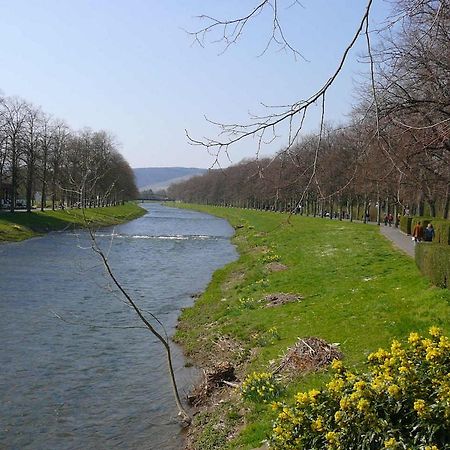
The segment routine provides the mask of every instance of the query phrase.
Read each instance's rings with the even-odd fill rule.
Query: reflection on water
[[[78,230],[76,234],[55,233],[28,241],[0,246],[0,362],[2,373],[0,380],[0,448],[15,449],[177,449],[181,447],[181,440],[171,388],[166,378],[166,365],[164,353],[155,338],[142,328],[134,313],[111,287],[97,256],[93,253],[86,235]],[[235,251],[229,241],[233,229],[225,222],[204,214],[164,207],[157,204],[145,204],[149,212],[141,218],[112,229],[100,230],[97,235],[102,246],[109,254],[109,260],[117,276],[141,307],[157,315],[172,334],[180,309],[192,303],[192,295],[205,287],[213,271],[235,258]],[[196,372],[184,368],[180,350],[175,347],[176,369],[184,393],[192,383]]]

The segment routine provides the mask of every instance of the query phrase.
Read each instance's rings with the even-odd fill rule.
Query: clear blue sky
[[[183,30],[196,30],[203,24],[195,17],[202,14],[225,18],[234,17],[257,4],[256,0],[0,0],[0,90],[4,95],[21,97],[41,107],[44,111],[64,120],[75,130],[84,127],[109,130],[121,144],[121,152],[133,167],[172,166],[209,167],[213,161],[205,149],[188,145],[184,132],[186,128],[194,137],[215,136],[216,130],[205,122],[204,115],[216,121],[231,122],[246,121],[248,111],[263,112],[259,104],[283,104],[307,97],[327,79],[335,68],[342,52],[350,40],[366,6],[366,0],[302,0],[303,8],[298,6],[280,10],[287,37],[310,62],[294,61],[291,55],[278,52],[272,47],[263,57],[258,57],[270,33],[270,17],[262,15],[250,25],[237,45],[220,55],[221,47],[216,45],[201,48],[192,44],[192,40]],[[354,79],[368,68],[355,62],[359,53],[365,46],[362,38],[342,76],[327,98],[327,119],[335,123],[343,122],[354,100],[352,95]],[[250,140],[230,150],[233,163],[256,154],[255,142]],[[380,0],[375,0],[374,20],[381,21],[389,7]],[[317,128],[318,112],[314,112],[306,125],[306,131]],[[283,136],[265,152],[272,153],[281,148],[286,140]],[[293,2],[279,0],[280,5],[287,6]]]

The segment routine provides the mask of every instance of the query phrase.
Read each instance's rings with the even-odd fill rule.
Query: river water
[[[168,379],[164,352],[155,338],[140,326],[135,314],[110,287],[110,283],[84,231],[54,233],[19,243],[0,245],[0,449],[178,449],[182,447],[181,431],[176,418],[177,411]],[[181,308],[193,304],[192,295],[205,288],[214,270],[233,260],[237,255],[229,239],[234,231],[225,221],[205,214],[148,203],[146,215],[129,223],[97,232],[98,240],[109,256],[114,272],[141,307],[156,314],[172,335]],[[183,394],[187,392],[195,380],[195,370],[186,368],[180,350],[174,346],[176,372]]]

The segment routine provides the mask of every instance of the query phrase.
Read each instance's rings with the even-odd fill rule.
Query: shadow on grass
[[[8,223],[12,225],[18,225],[26,227],[36,232],[44,232],[63,229],[73,224],[73,218],[67,215],[67,218],[55,216],[55,215],[44,212],[36,212],[34,211],[30,213],[24,212],[16,212],[12,213],[8,212],[4,212],[0,213],[0,221]],[[63,214],[58,212],[58,215]]]

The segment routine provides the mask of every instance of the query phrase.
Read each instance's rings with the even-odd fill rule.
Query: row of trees
[[[362,82],[358,89],[359,100],[352,113],[350,123],[335,128],[322,123],[318,133],[304,136],[272,158],[248,160],[223,170],[216,170],[171,187],[168,195],[185,201],[277,209],[300,209],[315,214],[339,212],[363,217],[371,205],[383,206],[385,212],[394,214],[408,210],[412,213],[449,216],[450,194],[450,0],[396,0],[393,14],[376,47],[369,45],[367,60],[371,69],[367,82]]]
[[[119,152],[112,136],[104,131],[94,131],[87,129],[74,132],[63,121],[54,119],[37,107],[19,98],[0,97],[0,202],[12,212],[17,208],[18,199],[24,198],[27,211],[31,211],[35,197],[39,197],[41,210],[49,204],[54,208],[102,206],[119,202],[136,197],[137,191],[132,170],[129,165]]]

